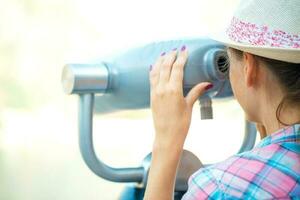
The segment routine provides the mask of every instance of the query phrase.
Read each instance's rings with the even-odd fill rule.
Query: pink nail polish
[[[166,52],[164,52],[160,55],[162,56],[166,55]]]
[[[181,49],[181,51],[185,51],[186,50],[186,46],[184,44]]]
[[[176,51],[177,49],[178,48],[174,48],[173,51]]]
[[[213,84],[210,84],[206,86],[205,89],[206,91],[212,88],[213,88]]]

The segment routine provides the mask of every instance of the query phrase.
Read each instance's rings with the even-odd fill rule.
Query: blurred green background
[[[113,0],[109,1],[99,0],[63,0],[0,0],[0,200],[34,200],[101,199],[108,200],[117,198],[125,185],[106,181],[93,174],[84,164],[79,153],[77,134],[77,96],[66,96],[62,91],[60,80],[63,65],[68,62],[82,62],[107,55],[133,46],[158,40],[164,40],[189,36],[201,36],[217,30],[226,23],[238,0],[211,0],[163,1]],[[151,150],[154,133],[149,109],[137,111],[126,111],[97,117],[95,125],[95,145],[98,153],[105,162],[115,167],[126,167],[139,165],[141,161]],[[202,122],[199,118],[199,107],[195,106],[192,124],[185,148],[192,151],[204,162],[215,162],[224,159],[237,151],[242,141],[243,125],[243,113],[235,101],[215,102],[215,120]]]

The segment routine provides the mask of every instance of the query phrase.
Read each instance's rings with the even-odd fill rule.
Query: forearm
[[[154,143],[152,155],[151,165],[149,173],[148,178],[147,186],[144,198],[146,200],[169,200],[173,199],[173,195],[174,191],[176,174],[177,169],[180,159],[182,151],[182,148],[175,145],[165,145]]]

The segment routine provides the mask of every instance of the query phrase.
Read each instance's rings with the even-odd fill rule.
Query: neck
[[[261,87],[256,96],[258,97],[257,103],[260,110],[257,114],[258,114],[257,118],[259,123],[264,127],[264,133],[261,133],[261,138],[263,138],[274,133],[280,129],[293,124],[299,123],[300,119],[300,111],[299,106],[284,104],[280,111],[279,116],[277,116],[277,109],[283,98],[284,98],[285,94],[279,84],[275,84],[276,80],[273,79],[271,75],[269,77],[264,85],[272,85],[272,88],[266,87]]]
[[[262,124],[265,128],[265,133],[261,134],[261,138],[272,134],[278,130],[290,125],[294,124],[299,123],[300,119],[300,115],[299,111],[300,110],[295,107],[283,107],[280,113],[279,117],[280,121],[284,123],[285,124],[280,123],[277,118],[276,115],[277,105],[279,104],[277,104],[271,108],[266,108],[262,117]]]

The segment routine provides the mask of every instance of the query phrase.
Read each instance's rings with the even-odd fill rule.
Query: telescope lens
[[[220,56],[217,60],[217,68],[220,73],[225,74],[227,75],[229,70],[229,62],[228,57],[224,56]]]

